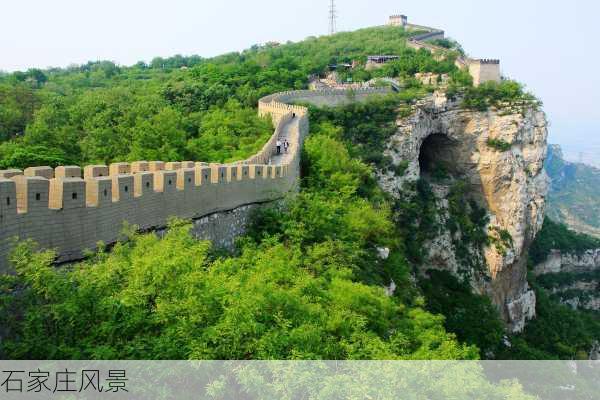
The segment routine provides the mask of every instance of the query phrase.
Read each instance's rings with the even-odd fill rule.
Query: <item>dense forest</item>
[[[430,91],[411,78],[417,72],[450,73],[452,91],[466,94],[465,107],[482,109],[499,101],[530,97],[514,82],[472,88],[470,78],[456,69],[451,58],[438,62],[428,51],[407,49],[404,30],[385,26],[281,45],[271,44],[210,59],[181,56],[123,67],[104,61],[66,68],[0,75],[0,168],[40,165],[79,164],[143,159],[224,161],[244,158],[260,148],[272,132],[270,121],[255,116],[258,98],[278,91],[305,88],[310,75],[323,73],[329,64],[365,59],[368,54],[402,54],[402,58],[375,72],[358,69],[352,79],[365,79],[388,74],[402,78],[407,89],[402,93],[333,109],[311,109],[311,133],[303,149],[301,192],[281,206],[261,209],[253,218],[248,234],[238,240],[236,251],[228,252],[192,238],[187,221],[173,220],[169,232],[161,239],[151,233],[139,234],[131,227],[124,227],[124,240],[110,249],[103,249],[80,263],[54,268],[52,251],[37,252],[34,242],[21,242],[11,258],[17,274],[0,278],[0,358],[36,359],[378,359],[581,358],[591,346],[599,321],[550,301],[539,288],[540,316],[522,335],[506,338],[500,317],[488,298],[472,294],[467,283],[447,274],[430,274],[431,279],[414,281],[412,272],[421,255],[418,244],[427,238],[431,203],[427,182],[417,182],[404,199],[392,201],[376,185],[373,168],[394,168],[381,152],[384,141],[393,133],[396,114]],[[453,199],[457,225],[473,224],[474,240],[481,241],[477,209],[467,216],[468,201],[458,186]],[[383,287],[393,280],[397,289],[388,297]],[[390,258],[380,258],[378,248],[390,248]]]

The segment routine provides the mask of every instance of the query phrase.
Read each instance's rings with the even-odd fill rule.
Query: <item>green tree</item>
[[[437,359],[476,358],[476,348],[459,345],[443,328],[442,319],[417,308],[409,308],[384,295],[383,290],[352,281],[348,268],[331,260],[325,273],[317,274],[304,260],[300,248],[266,240],[260,245],[246,244],[240,256],[212,261],[209,256],[209,243],[195,240],[188,232],[190,225],[174,222],[163,240],[152,234],[130,236],[129,242],[117,245],[109,255],[101,253],[93,260],[68,269],[57,270],[52,265],[52,252],[35,253],[28,242],[21,243],[12,257],[18,276],[1,280],[0,319],[8,333],[0,348],[0,354],[12,358],[176,359]],[[15,297],[7,294],[18,287],[20,293]]]
[[[130,152],[127,158],[131,161],[140,160],[177,160],[182,161],[186,155],[186,144],[187,134],[184,128],[184,118],[179,112],[167,106],[148,119],[140,119],[133,129],[133,139]]]
[[[226,103],[224,108],[214,108],[202,116],[198,136],[188,142],[187,149],[192,159],[207,161],[225,162],[243,159],[248,157],[262,148],[268,139],[273,133],[273,128],[269,119],[257,117],[255,110],[243,108],[237,100],[231,100]]]

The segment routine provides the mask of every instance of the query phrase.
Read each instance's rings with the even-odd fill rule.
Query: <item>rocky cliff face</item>
[[[571,273],[592,272],[596,270],[600,270],[600,249],[591,249],[579,254],[567,253],[563,253],[559,250],[553,250],[545,261],[535,266],[534,270],[537,275],[566,272]]]
[[[545,261],[533,267],[535,274],[540,277],[540,283],[563,303],[568,305],[575,309],[580,308],[590,310],[600,311],[600,282],[597,278],[600,274],[600,249],[590,249],[580,254],[568,253],[563,253],[559,250],[552,251]]]
[[[478,292],[488,294],[499,309],[513,332],[522,331],[526,320],[535,316],[535,296],[528,286],[526,278],[527,249],[542,226],[548,182],[543,166],[547,148],[547,122],[543,112],[525,107],[518,110],[491,110],[483,112],[461,109],[459,101],[449,101],[442,92],[438,92],[414,105],[411,115],[397,121],[398,131],[387,143],[385,154],[390,157],[395,165],[409,164],[401,177],[390,171],[380,171],[378,176],[381,187],[394,196],[399,196],[405,182],[429,175],[441,165],[454,177],[467,181],[473,198],[489,213],[489,223],[486,228],[492,243],[479,252],[486,266],[484,274],[471,274],[472,285]],[[452,241],[447,232],[429,244],[427,266],[447,269],[456,272],[458,262],[453,252]],[[438,196],[443,205],[443,189],[437,188]]]

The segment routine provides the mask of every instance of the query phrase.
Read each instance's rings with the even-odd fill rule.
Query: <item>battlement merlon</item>
[[[496,59],[468,59],[468,70],[473,79],[473,84],[477,86],[489,81],[500,83],[501,81],[500,61]]]
[[[188,161],[140,161],[102,165],[48,167],[44,166],[0,171],[0,240],[16,237],[35,240],[42,248],[56,248],[58,262],[81,259],[86,249],[94,249],[99,241],[109,244],[117,240],[124,221],[145,230],[165,227],[170,216],[193,219],[251,204],[258,204],[284,198],[288,192],[297,190],[302,142],[308,131],[308,109],[293,102],[309,101],[315,96],[343,95],[335,91],[316,93],[308,91],[289,91],[268,96],[259,100],[259,115],[272,115],[273,134],[260,151],[248,159],[228,164],[211,164]],[[275,152],[275,141],[285,132],[290,142],[289,155],[280,163],[270,166],[270,161]],[[11,246],[0,246],[0,272],[8,271],[7,259]],[[354,91],[357,96],[377,93],[377,90]]]
[[[500,60],[498,59],[472,59],[471,58],[470,63],[491,64],[500,64]]]
[[[395,26],[399,26],[406,27],[408,24],[408,19],[406,15],[402,15],[398,14],[399,15],[392,15],[390,16],[388,21],[388,25]]]

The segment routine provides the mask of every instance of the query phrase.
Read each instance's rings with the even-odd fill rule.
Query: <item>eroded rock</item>
[[[403,175],[398,177],[394,171],[378,171],[380,187],[398,198],[405,182],[417,180],[422,174],[426,174],[430,163],[443,163],[456,175],[467,181],[474,199],[488,212],[490,219],[487,229],[491,238],[500,233],[510,237],[511,244],[507,248],[491,245],[485,247],[482,256],[486,266],[485,276],[472,279],[472,285],[476,291],[488,294],[501,312],[511,331],[517,332],[523,329],[526,320],[535,317],[535,295],[529,289],[526,278],[527,251],[542,226],[548,185],[548,178],[543,168],[547,147],[547,125],[545,114],[532,107],[525,107],[519,111],[492,109],[483,112],[463,109],[458,101],[449,101],[443,92],[439,91],[413,105],[412,115],[397,121],[397,132],[388,141],[384,154],[390,157],[395,165],[408,164]],[[427,246],[430,264],[453,271],[457,269],[450,238],[442,235]]]

